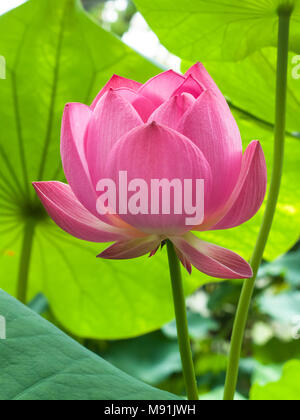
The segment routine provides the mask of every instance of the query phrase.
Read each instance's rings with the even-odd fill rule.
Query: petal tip
[[[245,261],[245,268],[244,266],[245,272],[240,272],[240,277],[236,277],[236,278],[243,279],[248,279],[252,278],[254,273],[253,274],[253,270],[251,266]]]
[[[41,192],[43,185],[47,182],[32,182],[32,186],[33,186],[37,193]]]
[[[103,252],[99,254],[95,257],[98,259],[102,258],[100,259],[106,259],[103,255],[102,257]]]
[[[260,140],[254,140],[249,144],[253,143],[251,144],[254,144],[257,150],[257,151],[262,152],[263,152],[262,144],[261,144]]]

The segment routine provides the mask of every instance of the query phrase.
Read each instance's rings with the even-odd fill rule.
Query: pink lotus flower
[[[266,189],[266,166],[263,151],[258,141],[251,142],[243,155],[240,132],[225,99],[203,66],[198,63],[183,76],[172,71],[165,72],[142,84],[114,75],[99,94],[90,107],[79,103],[68,104],[65,109],[62,126],[61,151],[64,170],[69,185],[58,182],[34,182],[37,193],[50,216],[61,228],[77,238],[94,242],[115,242],[98,257],[112,259],[125,259],[138,257],[148,253],[154,254],[164,239],[170,239],[175,246],[178,256],[185,267],[191,272],[191,265],[210,276],[221,278],[247,278],[252,276],[252,270],[248,263],[234,252],[203,241],[190,232],[233,228],[247,221],[255,215],[264,200]],[[129,179],[143,179],[149,181],[155,179],[181,180],[190,179],[203,179],[205,183],[205,196],[204,219],[201,224],[188,227],[182,214],[100,214],[97,210],[97,184],[100,179],[106,178],[116,180],[119,171],[126,171]]]

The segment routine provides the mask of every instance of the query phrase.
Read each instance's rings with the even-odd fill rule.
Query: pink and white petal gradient
[[[57,225],[65,231],[75,237],[87,241],[100,243],[126,239],[129,235],[126,231],[113,227],[102,222],[91,213],[78,201],[69,185],[53,181],[55,182],[37,182],[33,184],[36,191],[47,212]]]
[[[125,259],[139,257],[148,253],[153,257],[163,241],[170,239],[175,246],[178,257],[186,269],[191,272],[193,266],[210,276],[222,278],[245,278],[253,276],[249,263],[233,252],[203,241],[190,232],[194,230],[202,231],[227,229],[238,226],[253,217],[260,208],[265,196],[267,180],[267,172],[263,151],[258,141],[251,142],[243,155],[240,132],[224,96],[202,64],[197,63],[183,75],[170,70],[154,77],[144,84],[114,75],[102,89],[90,107],[76,103],[67,105],[63,117],[61,139],[61,156],[68,185],[57,182],[38,182],[33,185],[46,210],[57,225],[76,238],[93,242],[115,242],[98,257],[109,259]],[[204,180],[205,213],[203,222],[188,226],[186,214],[175,211],[175,202],[169,214],[163,214],[161,202],[158,213],[152,213],[151,190],[150,185],[153,180],[179,181],[183,186],[185,180]],[[128,183],[142,180],[149,188],[139,192],[132,186],[126,194],[127,201],[134,200],[148,204],[148,212],[140,206],[138,211],[125,213],[119,209],[119,197],[117,193],[117,215],[112,210],[106,215],[99,214],[97,185],[100,180],[107,179],[114,181],[119,194],[119,173],[126,173]],[[198,191],[195,181],[189,195],[193,202]]]
[[[121,241],[117,242],[110,247],[103,251],[98,257],[106,259],[128,259],[137,258],[150,253],[159,246],[161,240],[158,236],[152,235],[143,238],[139,238],[126,241]]]
[[[253,273],[251,268],[245,260],[237,254],[231,251],[213,244],[203,241],[194,235],[190,233],[184,236],[171,238],[173,243],[187,260],[200,271],[210,276],[225,279],[229,278],[234,279],[248,278],[252,277]]]

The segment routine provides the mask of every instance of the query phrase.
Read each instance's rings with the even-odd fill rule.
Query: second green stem
[[[264,252],[271,229],[274,217],[280,189],[284,159],[284,147],[286,120],[287,75],[288,65],[289,30],[290,24],[291,10],[284,10],[279,10],[278,58],[277,63],[276,111],[275,128],[274,159],[272,176],[268,200],[262,225],[251,261],[251,265],[253,269],[253,277],[245,281],[238,307],[232,337],[231,346],[225,387],[224,400],[233,400],[235,393],[237,383],[240,357],[251,301],[253,295],[257,273],[263,257]]]

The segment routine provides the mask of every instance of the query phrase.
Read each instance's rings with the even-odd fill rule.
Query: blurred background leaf
[[[251,400],[267,400],[282,401],[286,400],[295,401],[300,399],[300,361],[289,361],[284,367],[282,378],[278,382],[270,383],[264,386],[256,384],[252,387],[251,392]]]
[[[128,31],[132,17],[136,12],[136,8],[134,4],[130,1],[124,0],[113,1],[101,0],[82,0],[83,5],[90,13],[100,24],[105,30],[111,31],[117,35],[121,37],[124,33]]]
[[[260,311],[269,315],[272,319],[286,323],[290,326],[291,320],[295,319],[298,315],[300,320],[299,310],[300,306],[300,292],[292,291],[288,291],[290,292],[281,293],[277,295],[265,295],[260,298],[258,304],[259,302]]]
[[[205,317],[201,314],[190,311],[188,311],[187,316],[189,328],[189,332],[191,339],[198,340],[207,336],[209,332],[215,331],[219,328],[217,322],[208,317]],[[164,334],[170,338],[177,338],[177,334],[176,321],[174,320],[170,323],[165,325],[162,330],[163,330]]]
[[[259,272],[259,277],[267,276],[280,277],[280,276],[284,277],[291,287],[300,287],[300,250],[296,251],[296,250],[287,254],[286,254],[269,264],[266,264],[262,266]]]

